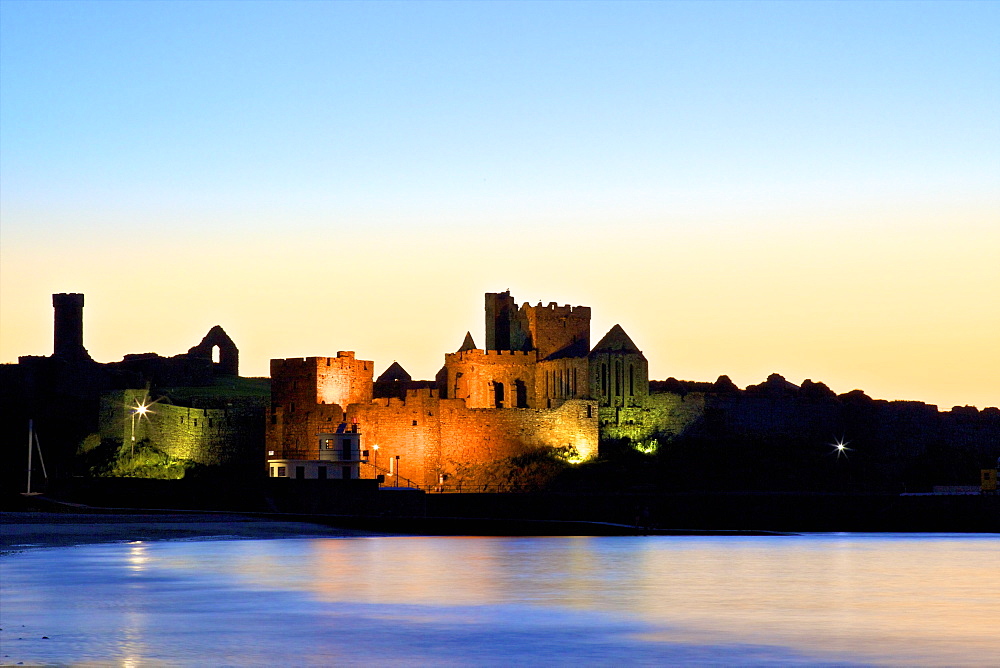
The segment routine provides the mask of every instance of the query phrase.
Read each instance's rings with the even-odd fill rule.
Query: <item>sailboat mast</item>
[[[28,441],[28,457],[27,480],[27,486],[26,493],[31,495],[32,456],[32,452],[34,444],[33,431],[33,420],[29,418]]]

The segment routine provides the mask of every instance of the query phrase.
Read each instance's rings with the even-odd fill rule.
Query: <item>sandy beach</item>
[[[0,512],[0,554],[35,548],[54,547],[107,542],[169,540],[202,538],[239,539],[255,538],[330,537],[372,535],[368,532],[333,528],[310,523],[262,519],[235,514],[217,513],[98,514],[91,513]]]

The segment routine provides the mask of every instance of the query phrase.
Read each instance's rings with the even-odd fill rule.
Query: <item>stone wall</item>
[[[100,439],[120,440],[127,447],[134,433],[136,442],[148,440],[149,444],[175,459],[182,459],[208,466],[247,466],[251,462],[258,461],[263,444],[263,427],[264,399],[230,398],[225,408],[196,408],[155,402],[145,415],[133,415],[133,409],[139,402],[148,403],[146,390],[131,389],[111,392],[102,395],[100,405]]]
[[[564,305],[560,306],[553,302],[545,306],[531,306],[526,303],[521,308],[534,349],[538,351],[539,359],[554,357],[577,356],[586,355],[590,349],[590,325],[591,311],[589,307]]]
[[[599,410],[601,440],[628,439],[638,445],[647,445],[650,440],[659,437],[671,437],[681,435],[698,426],[704,417],[706,402],[706,396],[701,393],[694,393],[684,396],[668,393],[647,395],[641,405],[618,407],[602,406]]]
[[[272,403],[283,406],[289,411],[294,411],[297,403],[306,408],[315,403],[345,406],[351,403],[368,402],[373,396],[373,361],[355,359],[354,351],[339,351],[336,357],[318,357],[279,359],[271,360],[272,394]]]
[[[553,409],[501,409],[469,408],[463,399],[442,399],[434,389],[410,390],[404,399],[383,398],[367,403],[350,404],[344,412],[337,406],[317,404],[309,408],[297,407],[294,413],[279,405],[273,406],[267,429],[267,450],[275,452],[275,457],[316,458],[319,452],[312,452],[315,433],[329,430],[330,423],[346,422],[357,425],[362,435],[362,449],[368,451],[370,466],[362,467],[363,478],[376,475],[375,464],[386,474],[390,469],[390,461],[399,456],[399,476],[420,485],[436,485],[443,474],[450,480],[459,480],[461,469],[521,455],[541,448],[556,447],[574,451],[580,460],[596,456],[598,444],[598,426],[596,402],[572,399]]]
[[[465,399],[469,408],[503,408],[536,406],[537,391],[535,381],[537,355],[534,351],[468,350],[445,355],[445,367],[447,378],[443,394],[447,398]],[[498,382],[503,384],[502,399],[498,398]],[[519,395],[524,399],[523,405],[519,406]]]

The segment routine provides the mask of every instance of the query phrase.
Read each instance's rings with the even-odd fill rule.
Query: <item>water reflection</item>
[[[4,557],[4,629],[12,616],[30,620],[55,615],[65,628],[93,634],[104,641],[82,640],[69,655],[26,656],[31,660],[109,658],[119,661],[213,662],[250,662],[280,626],[285,662],[308,664],[398,661],[480,663],[532,660],[536,662],[683,662],[979,664],[1000,652],[994,625],[1000,617],[1000,538],[988,536],[822,536],[739,538],[385,538],[159,543],[49,550]],[[55,585],[41,575],[55,567],[66,577]]]

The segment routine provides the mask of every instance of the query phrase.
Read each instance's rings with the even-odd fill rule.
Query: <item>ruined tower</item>
[[[54,356],[68,360],[92,360],[83,343],[83,317],[84,295],[79,293],[61,293],[52,295],[54,311]]]

